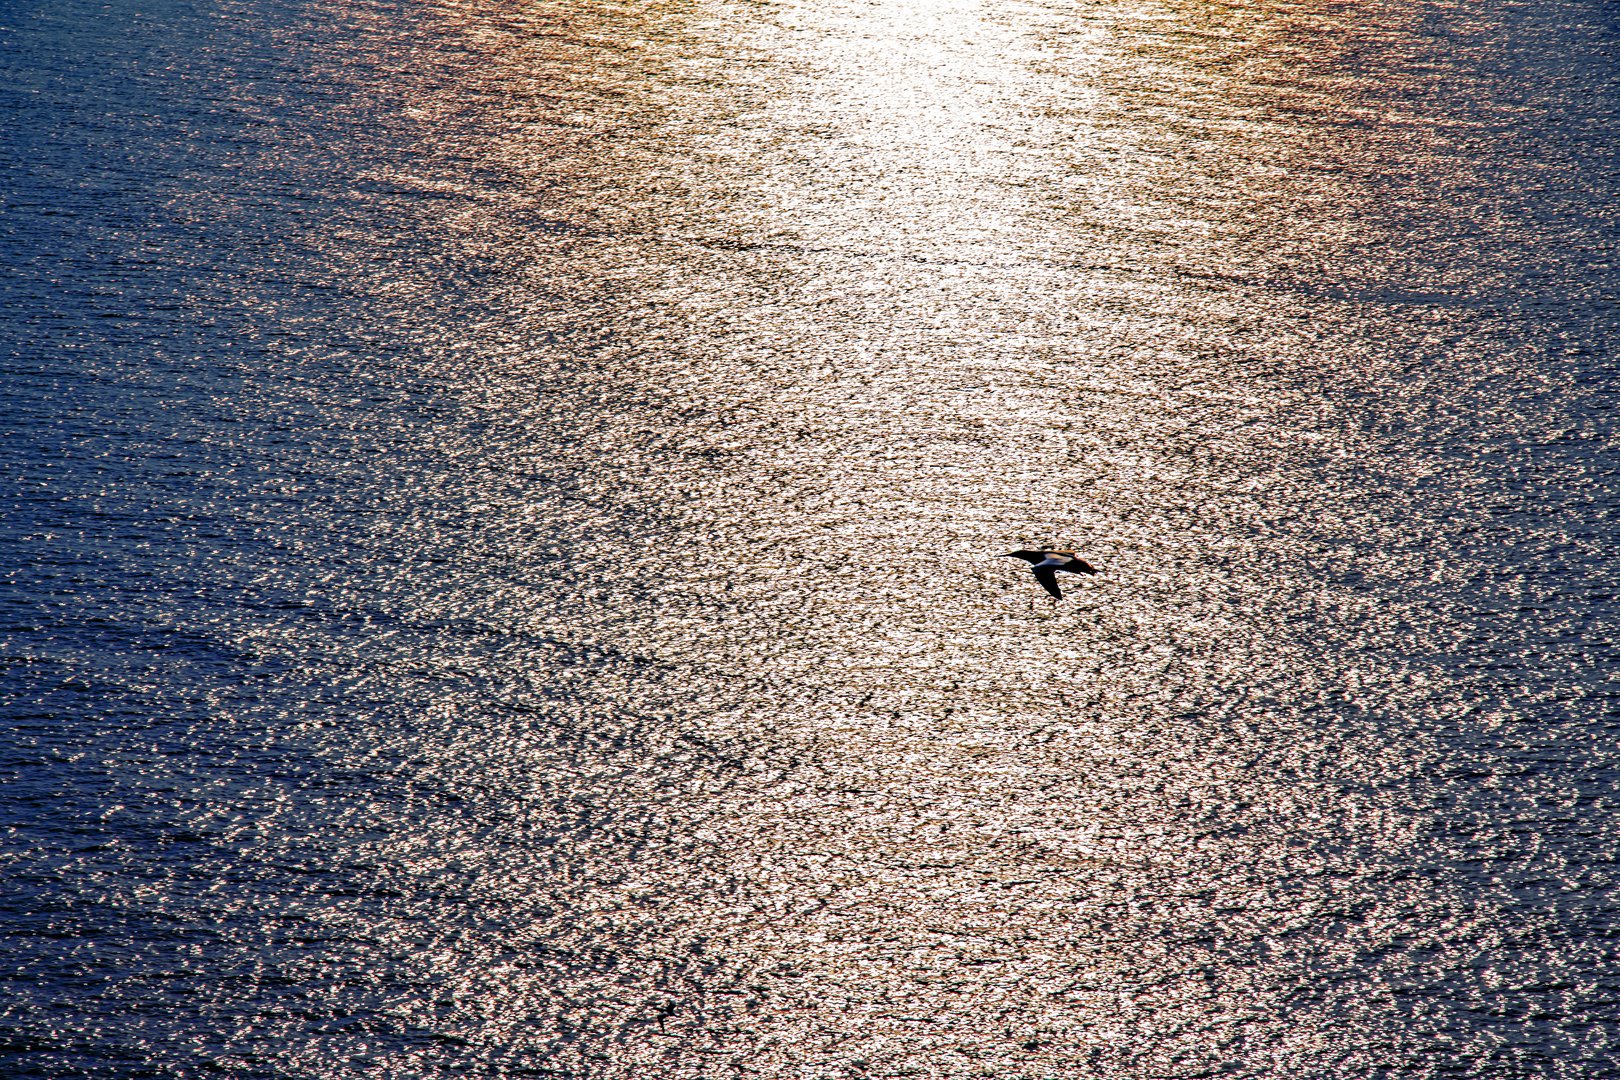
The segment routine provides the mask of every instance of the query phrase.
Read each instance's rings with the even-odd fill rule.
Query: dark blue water
[[[1620,9],[1604,2],[1280,3],[332,3],[10,4],[0,9],[0,495],[4,508],[0,1075],[20,1077],[1276,1077],[1611,1077],[1620,1063],[1616,393]],[[1007,549],[1074,546],[1102,570],[1051,603]]]

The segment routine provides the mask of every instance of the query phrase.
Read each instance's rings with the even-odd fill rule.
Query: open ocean
[[[1620,1075],[1620,5],[1613,0],[3,0],[0,35],[0,1075],[8,1079],[538,1077],[609,1080],[1613,1078]],[[1074,547],[1101,570],[1049,601],[1011,548]]]

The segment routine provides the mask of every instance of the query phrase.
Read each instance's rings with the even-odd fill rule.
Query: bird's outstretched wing
[[[1032,569],[1034,576],[1048,594],[1057,599],[1062,599],[1062,594],[1056,582],[1056,571],[1049,561],[1034,565]]]

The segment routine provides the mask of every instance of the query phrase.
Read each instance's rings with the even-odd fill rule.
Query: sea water
[[[0,11],[0,297],[3,682],[0,1069],[8,1077],[1132,1078],[1605,1077],[1620,1059],[1617,863],[1616,387],[1620,10],[1600,0],[1098,0],[441,0],[14,0]],[[1050,602],[1009,549],[1073,547],[1101,570]]]

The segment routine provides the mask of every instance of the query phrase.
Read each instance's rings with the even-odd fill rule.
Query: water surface
[[[1612,3],[1201,2],[161,3],[17,3],[0,16],[5,504],[5,1074],[21,1077],[361,1076],[772,1077],[1604,1077],[1617,1059],[1615,440],[1617,15]],[[1103,571],[1053,605],[1005,550],[1038,543],[1080,548]]]

